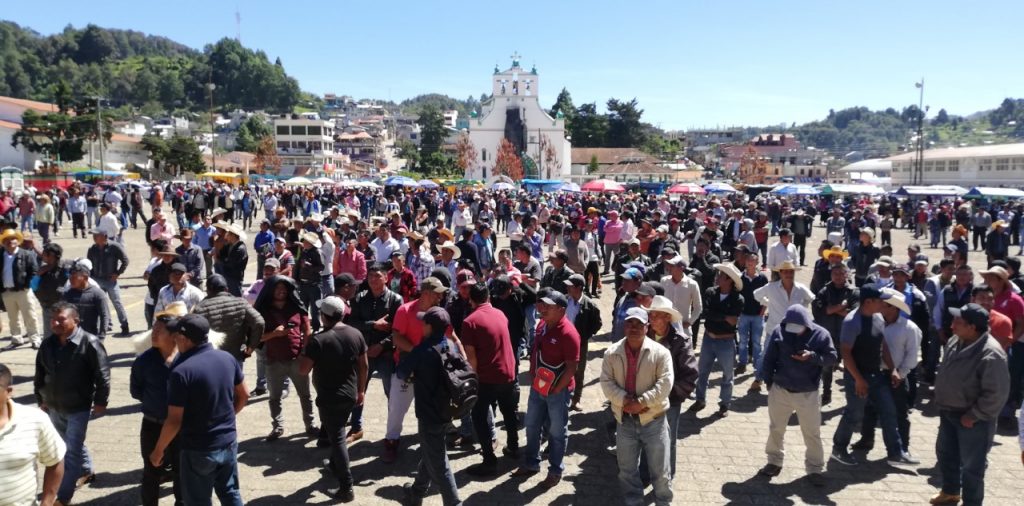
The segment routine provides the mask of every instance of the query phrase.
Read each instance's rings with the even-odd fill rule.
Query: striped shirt
[[[45,467],[56,465],[63,459],[66,447],[47,415],[37,408],[18,404],[10,400],[7,405],[10,419],[4,427],[0,428],[0,505],[36,505],[37,482],[37,462]]]

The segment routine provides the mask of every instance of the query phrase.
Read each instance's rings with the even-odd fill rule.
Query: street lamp
[[[925,113],[923,106],[924,77],[920,82],[915,82],[915,87],[919,89],[919,102],[918,119],[916,139],[916,163],[915,172],[917,177],[912,179],[912,183],[918,185],[923,184],[923,152],[924,148],[923,133],[923,121]]]
[[[215,136],[215,119],[213,113],[213,96],[216,86],[213,82],[208,82],[207,87],[209,91],[209,100],[210,104],[209,109],[211,128],[211,141],[210,145],[212,165],[211,172],[216,172]]]

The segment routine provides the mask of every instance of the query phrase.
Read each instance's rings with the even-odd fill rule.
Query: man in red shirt
[[[394,355],[395,364],[421,342],[423,337],[423,323],[417,318],[417,314],[439,304],[447,290],[440,280],[434,277],[428,277],[421,282],[419,298],[401,305],[396,312],[392,326],[392,340],[396,349]],[[411,381],[406,381],[393,376],[391,380],[390,394],[388,398],[388,414],[383,461],[392,464],[397,458],[403,420],[411,405],[414,397],[413,385]]]
[[[538,323],[531,359],[530,377],[532,383],[525,420],[527,442],[523,463],[511,476],[517,478],[525,478],[540,472],[540,436],[542,426],[546,427],[549,440],[549,469],[547,477],[539,486],[543,488],[550,488],[558,484],[564,470],[563,460],[568,440],[568,419],[569,407],[574,387],[574,373],[580,359],[580,336],[565,315],[568,303],[564,294],[551,290],[539,294],[537,310],[541,319]]]
[[[1000,416],[999,424],[1003,426],[1013,426],[1013,414],[1021,404],[1024,397],[1024,390],[1021,386],[1024,381],[1024,361],[1021,357],[1024,353],[1024,300],[1021,296],[1014,293],[1007,269],[999,265],[993,265],[990,269],[981,271],[982,277],[991,288],[994,295],[993,309],[1006,316],[1011,320],[1013,341],[1010,346],[1012,350],[1009,360],[1010,382],[1011,386],[1008,400]]]
[[[504,420],[504,426],[507,433],[506,455],[518,456],[518,426],[517,421],[518,401],[516,357],[512,348],[508,321],[504,313],[491,305],[489,289],[485,283],[479,282],[469,287],[469,300],[474,311],[462,321],[461,338],[470,364],[477,373],[479,382],[478,399],[472,410],[472,420],[476,434],[489,434],[493,431],[490,416],[491,405],[496,402]],[[493,476],[497,471],[497,461],[493,446],[484,440],[481,444],[483,462],[466,470],[469,474],[477,476]]]
[[[1013,324],[1009,317],[1001,313],[994,308],[994,296],[991,287],[984,285],[977,285],[972,290],[972,302],[981,306],[989,312],[989,332],[999,343],[1002,347],[1004,351],[1008,351],[1013,342]]]

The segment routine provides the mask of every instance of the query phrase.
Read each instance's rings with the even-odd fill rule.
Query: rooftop
[[[0,96],[0,103],[3,103],[13,105],[27,109],[31,109],[42,112],[53,112],[57,110],[57,106],[54,104],[10,97]]]
[[[594,156],[599,164],[604,165],[626,163],[636,163],[640,162],[655,163],[659,161],[656,157],[634,148],[581,148],[573,147],[571,150],[571,164],[589,164]]]
[[[936,160],[983,157],[1011,157],[1024,156],[1024,143],[1016,143],[1012,144],[1000,144],[952,148],[928,149],[923,152],[923,160]],[[916,160],[916,153],[908,152],[887,158],[888,161],[909,161]]]

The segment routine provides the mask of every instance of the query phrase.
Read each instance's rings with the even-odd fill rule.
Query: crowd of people
[[[1019,243],[1021,208],[1009,205],[860,198],[781,198],[770,194],[668,197],[656,194],[554,194],[480,190],[359,190],[166,183],[148,191],[78,186],[0,201],[0,213],[12,219],[0,235],[0,297],[8,314],[12,349],[27,345],[37,350],[33,389],[39,408],[12,402],[12,373],[0,364],[0,470],[0,504],[34,502],[36,462],[45,467],[40,503],[69,505],[76,488],[95,480],[95,467],[84,442],[89,420],[105,411],[110,395],[110,364],[103,342],[118,326],[119,336],[134,336],[140,351],[131,368],[130,393],[141,404],[142,505],[157,504],[162,483],[171,482],[176,504],[209,504],[214,492],[223,504],[243,504],[237,461],[237,415],[253,397],[269,396],[269,444],[285,435],[283,399],[295,391],[306,436],[329,450],[328,468],[338,483],[329,493],[343,502],[356,499],[347,449],[372,429],[385,464],[403,458],[403,423],[415,403],[420,462],[415,479],[403,487],[406,504],[418,504],[434,485],[447,505],[462,502],[446,453],[450,447],[479,448],[480,459],[467,474],[484,478],[499,474],[499,455],[518,464],[509,478],[524,481],[545,471],[538,487],[553,488],[563,479],[571,415],[582,410],[591,340],[607,340],[599,375],[624,504],[643,504],[648,486],[657,504],[673,504],[680,415],[707,409],[711,372],[721,369],[716,418],[730,415],[735,377],[750,374],[749,396],[766,391],[770,425],[761,477],[771,479],[783,470],[785,427],[796,412],[806,449],[804,467],[811,485],[826,484],[821,412],[841,381],[845,402],[828,459],[847,467],[861,463],[855,452],[872,449],[879,425],[889,465],[915,467],[909,415],[922,397],[931,397],[940,417],[936,451],[942,486],[931,504],[982,504],[987,455],[998,427],[1012,428],[1024,395],[1024,272],[1009,248]],[[130,271],[146,280],[145,333],[132,335],[118,281]],[[375,376],[386,398],[387,426],[366,428],[362,411]],[[892,251],[892,232],[902,226],[943,252],[933,262],[916,243],[903,254]],[[144,267],[132,266],[124,245],[128,228],[142,228],[152,257]],[[67,259],[57,237],[65,214],[72,224],[72,239],[92,240],[85,257]],[[988,267],[975,274],[967,259],[981,247]],[[256,378],[244,379],[243,364],[255,354]],[[812,270],[809,285],[796,279],[801,269]],[[245,277],[252,256],[258,277]]]

